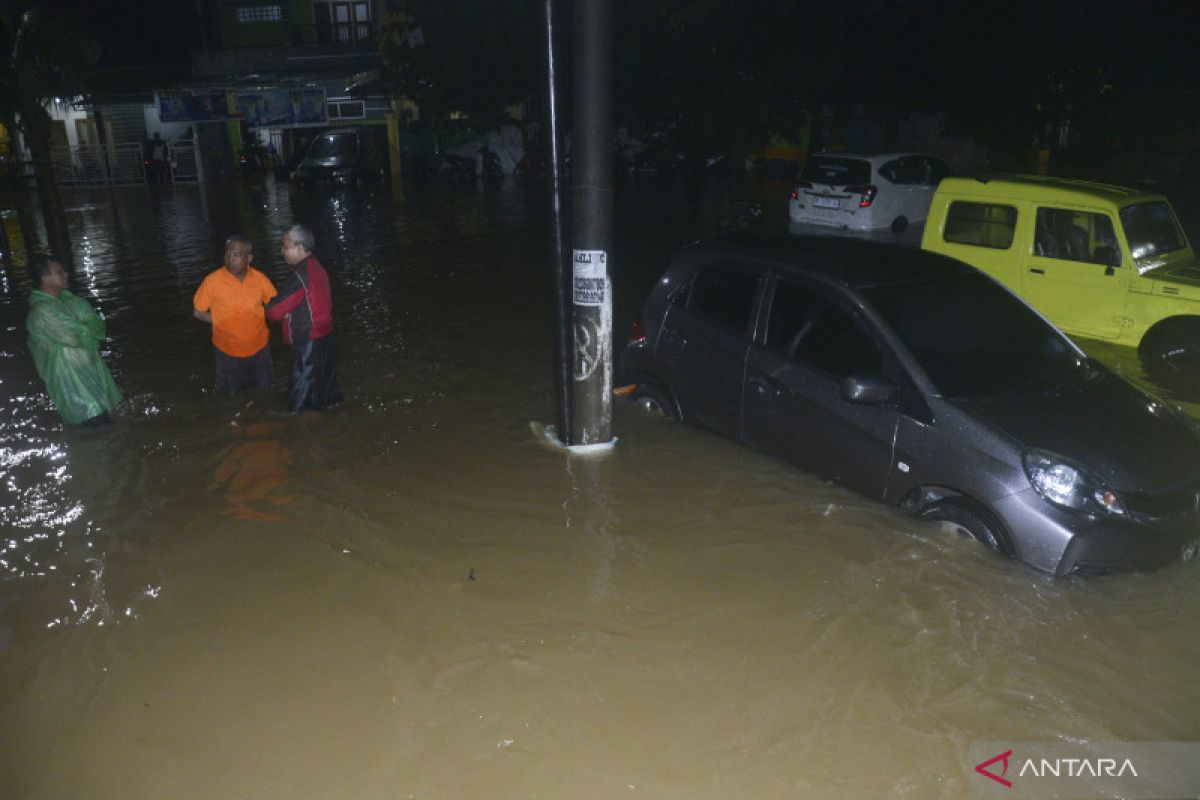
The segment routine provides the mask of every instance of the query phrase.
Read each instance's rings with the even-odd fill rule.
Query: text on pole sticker
[[[573,250],[573,304],[584,306],[600,306],[606,303],[607,268],[605,251]]]

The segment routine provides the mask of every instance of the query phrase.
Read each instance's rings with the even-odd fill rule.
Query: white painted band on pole
[[[573,250],[573,304],[580,306],[604,306],[607,300],[607,253],[601,250]]]

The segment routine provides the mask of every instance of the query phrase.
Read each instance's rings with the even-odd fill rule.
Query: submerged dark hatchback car
[[[302,183],[339,183],[363,180],[380,180],[384,173],[384,161],[382,151],[375,132],[365,127],[348,127],[325,131],[312,140],[305,156],[292,173],[292,179]]]
[[[654,289],[622,359],[621,374],[638,403],[773,455],[927,519],[943,521],[998,551],[1056,575],[1155,568],[1195,554],[1200,538],[1200,425],[1091,360],[1057,329],[993,279],[952,258],[894,245],[823,237],[704,242],[682,250]]]

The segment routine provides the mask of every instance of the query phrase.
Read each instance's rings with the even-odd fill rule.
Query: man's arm
[[[277,296],[266,306],[265,313],[268,319],[275,321],[280,321],[289,313],[297,309],[306,297],[306,289],[301,285],[297,290],[285,296]]]

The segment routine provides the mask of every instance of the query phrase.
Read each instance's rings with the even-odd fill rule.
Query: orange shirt
[[[241,281],[224,266],[209,274],[201,284],[194,297],[194,308],[199,311],[211,311],[213,345],[226,354],[238,358],[252,356],[268,344],[269,335],[264,316],[264,305],[278,293],[270,280],[261,272],[249,265]]]

